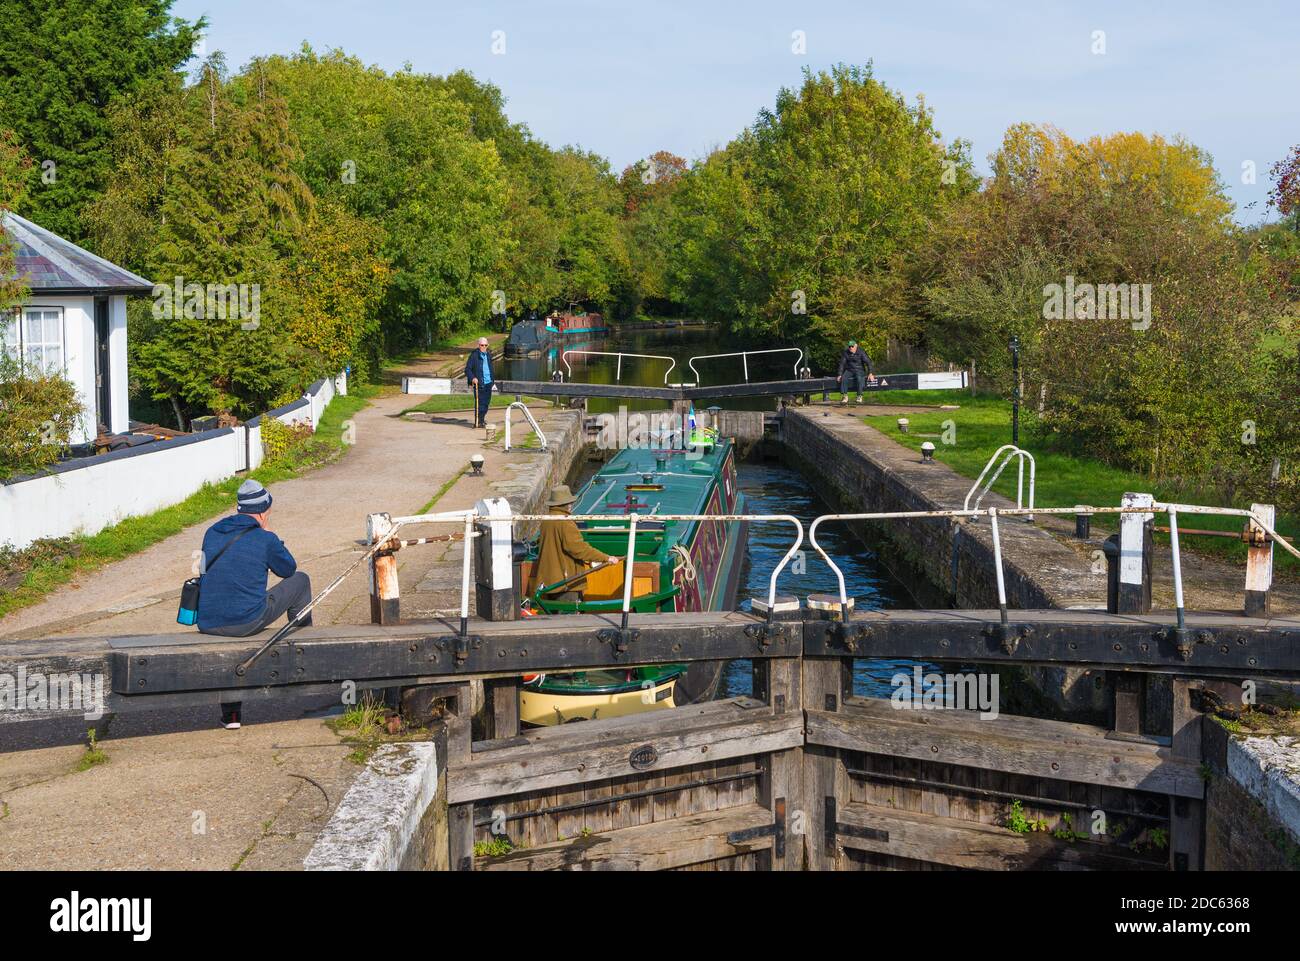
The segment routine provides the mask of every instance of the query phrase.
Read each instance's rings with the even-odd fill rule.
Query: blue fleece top
[[[493,383],[491,355],[476,348],[470,355],[467,361],[465,373],[466,379],[472,384],[473,378],[478,378],[481,386],[488,386]]]
[[[250,623],[261,616],[266,608],[268,570],[285,579],[296,572],[296,561],[278,536],[261,528],[252,516],[236,514],[221,519],[205,532],[202,548],[206,566],[231,539],[242,531],[249,531],[223,553],[202,576],[197,624],[200,631]]]

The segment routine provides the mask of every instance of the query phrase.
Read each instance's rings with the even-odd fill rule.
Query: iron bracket
[[[824,840],[827,854],[834,857],[837,852],[839,836],[853,837],[862,839],[888,842],[890,838],[888,831],[863,826],[851,825],[838,821],[836,800],[834,796],[825,796]]]
[[[734,845],[769,836],[774,838],[774,854],[776,858],[784,858],[785,854],[786,822],[785,814],[786,808],[786,798],[777,798],[774,802],[774,820],[772,824],[731,832],[725,837],[728,843]]]
[[[840,620],[831,623],[829,631],[832,638],[849,653],[858,653],[860,644],[870,641],[874,632],[870,625],[858,623],[851,620],[846,621]]]
[[[610,644],[615,652],[619,655],[627,653],[631,644],[639,638],[640,631],[636,629],[607,628],[599,631],[596,636],[600,642]]]
[[[764,621],[759,623],[749,625],[745,627],[744,634],[754,640],[760,652],[765,652],[772,643],[778,641],[784,643],[789,640],[788,630],[784,623],[775,621],[771,622]]]
[[[1215,640],[1212,633],[1204,630],[1194,631],[1188,628],[1170,627],[1156,632],[1155,637],[1158,642],[1170,642],[1185,663],[1191,660],[1195,644],[1211,644]]]
[[[1033,629],[1030,625],[1013,623],[1003,624],[999,622],[985,627],[983,633],[987,636],[998,641],[1003,652],[1009,656],[1014,655],[1019,646],[1021,640],[1029,637],[1033,633]]]
[[[467,660],[471,648],[480,649],[483,643],[483,638],[478,635],[447,635],[437,639],[437,645],[440,649],[453,652],[455,665],[459,667]]]

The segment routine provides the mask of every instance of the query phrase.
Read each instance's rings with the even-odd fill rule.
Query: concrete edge
[[[436,797],[439,778],[436,746],[432,741],[384,744],[379,747],[341,800],[304,861],[304,870],[397,870],[402,866],[409,847],[416,841],[422,819]]]
[[[1269,814],[1286,829],[1296,843],[1300,843],[1300,738],[1286,736],[1266,737],[1228,738],[1226,749],[1226,764],[1228,773],[1244,790],[1261,803]]]

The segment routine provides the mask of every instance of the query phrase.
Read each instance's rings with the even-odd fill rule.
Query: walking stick
[[[474,412],[473,421],[476,428],[482,426],[480,417],[479,394],[479,386],[476,381],[473,385],[474,399]]]

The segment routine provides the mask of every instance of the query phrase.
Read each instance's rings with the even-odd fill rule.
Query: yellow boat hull
[[[545,693],[522,686],[520,696],[520,721],[527,724],[547,726],[581,720],[607,719],[657,710],[671,709],[676,706],[673,698],[676,677],[650,688],[616,693],[564,694]]]

